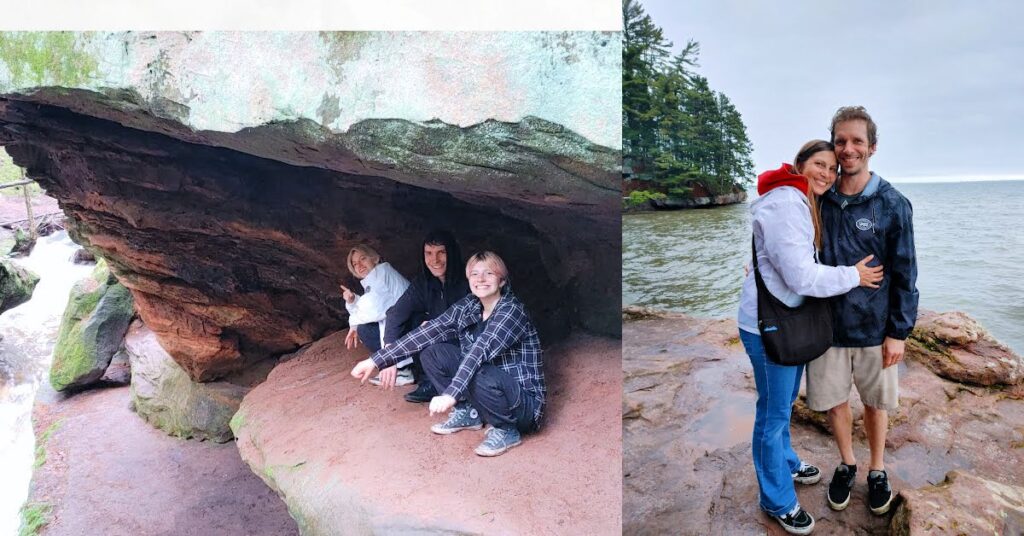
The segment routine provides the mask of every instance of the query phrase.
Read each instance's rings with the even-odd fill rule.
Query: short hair
[[[347,259],[347,266],[351,274],[357,277],[359,277],[356,273],[353,263],[353,257],[356,252],[360,252],[370,259],[374,264],[378,264],[380,260],[380,255],[371,246],[364,244],[357,244],[349,251]]]
[[[877,126],[863,106],[845,106],[838,109],[832,119],[830,130],[831,137],[830,142],[835,143],[835,129],[837,124],[844,122],[856,120],[862,120],[866,122],[869,146],[873,146],[877,144]]]
[[[470,256],[466,266],[466,277],[469,278],[472,266],[478,262],[484,262],[503,280],[508,280],[508,271],[505,263],[496,253],[489,251],[481,251]]]

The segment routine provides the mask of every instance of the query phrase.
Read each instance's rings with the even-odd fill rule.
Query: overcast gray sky
[[[994,178],[1024,178],[1024,33],[1024,5],[1013,2],[900,1],[894,2],[867,0],[837,3],[825,1],[758,2],[735,0],[640,0],[646,11],[674,44],[674,53],[691,37],[701,44],[698,72],[707,77],[712,88],[725,93],[741,111],[754,147],[754,162],[758,172],[790,160],[803,142],[818,137],[827,139],[831,116],[840,105],[865,105],[879,126],[879,150],[872,159],[872,169],[888,179],[933,177]]]

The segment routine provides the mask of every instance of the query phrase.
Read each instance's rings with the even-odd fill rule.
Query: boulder
[[[172,436],[212,441],[222,443],[230,440],[234,437],[228,425],[246,393],[266,376],[273,364],[269,362],[250,368],[245,374],[232,376],[219,381],[195,383],[162,347],[153,332],[140,322],[135,322],[125,336],[125,349],[130,362],[131,384],[130,392],[132,409],[150,424]]]
[[[14,244],[11,249],[9,254],[14,257],[26,256],[30,254],[36,243],[36,238],[33,237],[28,233],[19,227],[14,230]]]
[[[54,350],[50,373],[50,382],[54,389],[60,391],[85,387],[100,379],[109,365],[113,356],[121,346],[130,321],[135,314],[131,293],[113,278],[105,263],[99,263],[91,275],[76,283],[70,293],[68,303],[63,316]]]
[[[39,280],[39,277],[27,270],[5,259],[0,259],[0,312],[5,311],[28,301],[31,297],[35,287]]]
[[[87,264],[96,262],[96,259],[93,253],[88,250],[84,248],[80,248],[75,250],[72,257],[72,262],[76,264]]]
[[[388,391],[368,384],[361,386],[348,374],[352,366],[366,355],[365,350],[345,350],[343,330],[316,342],[279,364],[264,383],[249,392],[232,422],[242,459],[283,498],[304,535],[376,534],[621,534],[621,422],[618,412],[621,383],[620,345],[618,340],[576,335],[544,351],[549,403],[541,432],[525,435],[521,445],[496,458],[482,458],[472,454],[484,434],[469,431],[447,436],[432,434],[428,427],[444,417],[429,417],[426,405],[406,403],[401,396],[413,386]]]
[[[940,376],[957,382],[986,386],[1018,384],[1024,377],[1024,361],[1010,349],[996,340],[972,318],[961,312],[938,313],[921,310],[916,326],[908,340],[908,345],[912,351],[908,355],[913,357]]]
[[[962,471],[951,471],[940,484],[900,492],[902,501],[893,518],[891,527],[893,536],[914,536],[984,534],[999,535],[1024,534],[1024,487],[984,479]]]

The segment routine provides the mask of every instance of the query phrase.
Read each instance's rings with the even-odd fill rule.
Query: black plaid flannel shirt
[[[370,357],[378,369],[389,367],[404,357],[420,351],[428,346],[458,337],[463,358],[452,382],[444,393],[458,399],[463,396],[472,378],[483,362],[493,363],[512,376],[538,402],[533,419],[539,424],[543,412],[546,391],[542,367],[542,351],[537,333],[522,303],[510,290],[506,290],[496,305],[483,332],[474,341],[471,328],[482,320],[482,303],[473,295],[469,295],[455,303],[441,316],[415,329],[389,347],[376,352]]]

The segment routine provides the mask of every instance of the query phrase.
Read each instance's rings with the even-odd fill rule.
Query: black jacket
[[[437,277],[421,274],[416,276],[399,300],[387,311],[383,341],[387,344],[393,343],[406,333],[419,326],[422,322],[439,317],[452,305],[469,294],[468,282],[463,278],[453,284],[443,285]]]
[[[822,196],[821,213],[824,228],[820,259],[822,263],[837,266],[852,266],[871,253],[876,257],[869,264],[873,266],[883,264],[885,276],[878,289],[859,287],[832,299],[834,345],[841,347],[864,347],[880,345],[886,336],[902,340],[909,335],[916,322],[919,296],[916,286],[917,268],[913,232],[911,203],[880,176],[874,174],[863,192],[853,199],[845,198],[832,190]]]

